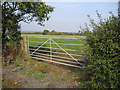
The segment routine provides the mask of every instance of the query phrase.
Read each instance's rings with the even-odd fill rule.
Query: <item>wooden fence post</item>
[[[23,37],[21,40],[21,50],[23,50]]]
[[[27,37],[24,37],[24,42],[25,48],[25,52],[28,53],[28,46],[27,43],[28,45],[27,41]]]

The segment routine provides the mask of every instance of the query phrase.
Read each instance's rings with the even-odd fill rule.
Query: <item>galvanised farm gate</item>
[[[28,45],[28,51],[31,57],[31,58],[39,60],[51,62],[64,65],[70,66],[72,67],[83,68],[83,65],[85,65],[86,57],[86,51],[85,53],[86,45],[85,46],[86,39],[84,38],[68,38],[52,37],[27,37]]]

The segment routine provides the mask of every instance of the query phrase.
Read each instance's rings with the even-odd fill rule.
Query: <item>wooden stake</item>
[[[21,50],[23,50],[23,37],[21,40]]]
[[[25,52],[28,53],[28,48],[27,41],[27,37],[24,37],[24,41],[25,47]]]

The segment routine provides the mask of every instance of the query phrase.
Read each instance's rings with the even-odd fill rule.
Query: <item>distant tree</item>
[[[43,35],[47,35],[49,32],[49,30],[44,30],[43,33]]]
[[[50,31],[53,32],[57,32],[54,30]]]
[[[81,31],[79,30],[77,34],[78,35],[80,35]]]
[[[55,29],[54,31],[53,29],[50,33],[49,31],[49,35],[55,35],[56,33]]]
[[[69,35],[73,35],[73,33],[69,33]]]
[[[80,30],[77,32],[80,33]]]

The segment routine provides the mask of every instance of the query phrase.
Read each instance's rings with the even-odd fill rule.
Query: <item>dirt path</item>
[[[41,62],[37,62],[39,61],[31,60],[33,61],[29,61],[15,62],[15,63],[8,66],[3,66],[3,73],[2,71],[3,79],[3,87],[14,88],[77,88],[81,82],[80,79],[81,81],[80,74],[82,73],[78,72],[78,68],[77,70],[75,69],[71,69],[63,67],[62,67],[52,64]]]

